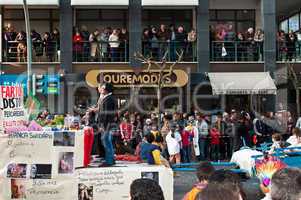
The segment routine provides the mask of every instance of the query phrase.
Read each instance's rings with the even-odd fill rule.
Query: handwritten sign
[[[173,199],[173,174],[171,169],[168,169],[163,166],[153,166],[141,164],[136,165],[132,164],[130,165],[117,165],[116,167],[106,168],[96,168],[80,169],[76,171],[76,175],[78,178],[79,186],[88,188],[93,189],[93,199],[120,200],[129,199],[130,189],[130,185],[135,179],[144,178],[151,178],[159,183],[164,193],[165,199]],[[79,187],[79,192],[81,189]]]
[[[23,97],[24,97],[23,88],[21,85],[9,86],[5,86],[1,85],[0,88],[0,129],[3,130],[8,127],[14,127],[23,126],[27,119],[27,114],[25,108],[24,110]]]

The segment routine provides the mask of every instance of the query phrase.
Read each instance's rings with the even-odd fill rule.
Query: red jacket
[[[210,131],[210,135],[211,139],[210,144],[214,145],[218,145],[220,144],[220,140],[219,136],[220,138],[220,134],[218,130],[219,129],[213,128],[211,128]]]
[[[133,128],[132,124],[123,122],[120,125],[120,129],[122,137],[123,140],[128,141],[131,139],[132,139],[133,129]]]
[[[191,132],[193,131],[183,130],[181,134],[182,140],[182,146],[185,147],[190,145],[190,137],[193,136],[193,132]]]

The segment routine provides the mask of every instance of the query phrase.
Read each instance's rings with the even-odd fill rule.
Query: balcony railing
[[[129,62],[129,45],[127,41],[123,42],[73,42],[73,62]],[[217,41],[212,41],[210,44],[210,61],[217,62],[264,62],[263,42]],[[197,42],[183,42],[173,41],[169,42],[149,41],[142,41],[142,52],[145,57],[152,57],[153,60],[160,61],[167,51],[167,61],[172,62],[176,61],[178,56],[177,53],[183,52],[183,57],[182,62],[197,62]],[[59,45],[55,42],[52,41],[48,42],[33,42],[32,47],[33,62],[60,62],[60,54]],[[4,42],[2,52],[3,62],[27,62],[27,53],[26,42],[11,41],[9,42]],[[277,42],[277,61],[282,61],[301,62],[301,41],[289,45],[285,42]]]
[[[47,42],[33,42],[32,45],[32,62],[58,62],[60,61],[59,57],[60,57],[59,45],[55,42],[51,41]],[[27,62],[27,51],[26,42],[24,41],[21,42],[17,41],[8,41],[10,42],[5,42],[3,45],[3,62]]]
[[[145,57],[151,57],[152,59],[156,61],[160,61],[164,56],[167,51],[167,58],[166,56],[167,61],[172,62],[176,61],[181,51],[183,51],[183,57],[182,62],[197,62],[197,43],[195,42],[186,42],[172,41],[168,42],[152,41],[143,41],[142,44],[143,48],[142,52]]]
[[[289,44],[285,42],[278,42],[277,45],[277,61],[284,62],[301,62],[301,41],[299,41],[294,44]]]
[[[106,42],[108,41],[93,42],[86,41],[82,42],[73,42],[73,62],[128,62],[129,58],[129,50],[129,46],[127,41],[122,42],[118,41],[114,41]]]
[[[222,62],[261,62],[264,60],[263,55],[263,42],[251,42],[241,41],[243,42],[237,41],[213,41],[211,42],[210,51],[210,59],[211,61]]]

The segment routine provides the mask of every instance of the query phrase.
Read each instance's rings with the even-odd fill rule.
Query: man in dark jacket
[[[112,141],[112,137],[111,130],[114,126],[114,120],[117,110],[116,105],[117,105],[114,97],[112,94],[113,90],[113,86],[109,83],[106,83],[101,86],[100,85],[98,89],[99,91],[101,96],[98,102],[98,121],[99,129],[102,134],[102,142],[105,148],[105,159],[106,163],[102,166],[110,166],[114,164],[115,164],[114,155],[114,151]]]

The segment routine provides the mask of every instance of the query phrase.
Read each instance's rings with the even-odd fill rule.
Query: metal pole
[[[31,83],[32,65],[32,47],[30,31],[29,15],[28,8],[26,0],[23,0],[23,4],[25,20],[26,31],[27,41],[27,91],[28,97],[29,97],[31,90]]]

